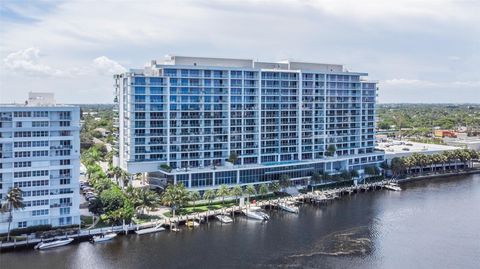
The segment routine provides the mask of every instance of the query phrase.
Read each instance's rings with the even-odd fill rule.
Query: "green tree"
[[[343,170],[340,175],[340,178],[343,180],[350,180],[352,177],[351,172],[347,170]]]
[[[222,198],[222,205],[224,205],[224,200],[226,196],[230,195],[230,191],[228,187],[226,185],[222,184],[223,185],[220,185],[218,190],[217,191],[216,196]]]
[[[327,154],[325,155],[330,156],[334,156],[334,155],[336,151],[337,150],[335,145],[334,144],[330,144],[327,148],[327,152],[326,152]]]
[[[139,188],[137,192],[136,193],[137,198],[135,199],[138,201],[138,205],[136,205],[135,209],[140,209],[142,213],[143,215],[145,211],[146,210],[153,210],[159,206],[160,202],[160,198],[158,194],[157,193],[146,188]]]
[[[200,193],[197,191],[191,191],[190,194],[190,200],[193,202],[194,212],[196,207],[196,202],[201,199]]]
[[[234,196],[235,196],[237,202],[238,201],[239,203],[239,197],[241,197],[243,193],[242,187],[239,185],[237,185],[231,189],[231,195]]]
[[[315,172],[314,172],[311,177],[310,179],[311,183],[310,184],[312,188],[312,193],[314,190],[314,186],[318,184],[322,179],[321,175],[319,173]]]
[[[188,192],[183,183],[179,183],[181,184],[171,185],[167,186],[162,196],[162,202],[163,204],[171,207],[173,216],[174,218],[176,210],[180,210],[188,201],[190,197]]]
[[[270,191],[274,193],[279,192],[281,188],[278,182],[277,181],[273,181],[275,182],[270,183],[269,187]]]
[[[233,164],[236,164],[238,160],[238,156],[236,152],[234,151],[232,151],[229,156],[228,161]]]
[[[398,157],[396,157],[391,160],[391,164],[390,165],[393,177],[397,177],[398,176],[405,170],[405,166],[403,161],[404,160]]]
[[[99,216],[103,214],[104,214],[104,209],[103,211],[104,206],[101,199],[94,199],[89,202],[88,207],[89,211],[93,213],[95,215]]]
[[[282,190],[283,191],[284,191],[289,187],[291,186],[290,176],[287,174],[282,174],[280,177],[279,184]]]
[[[375,166],[366,166],[364,169],[365,174],[369,175],[370,176],[376,175],[376,171]]]
[[[208,201],[208,205],[210,209],[211,203],[216,197],[216,194],[214,190],[213,189],[209,189],[205,191],[203,195],[203,198]]]
[[[255,187],[252,185],[247,185],[245,189],[245,193],[246,193],[248,197],[248,201],[250,201],[250,197],[256,195],[257,192],[256,191]]]
[[[119,187],[114,185],[112,188],[103,191],[99,196],[101,200],[104,207],[103,209],[106,214],[117,210],[123,207],[125,201],[127,200],[125,195]]]
[[[8,216],[7,241],[10,241],[10,237],[11,223],[13,219],[13,218],[12,214],[13,210],[23,209],[25,206],[23,200],[21,188],[15,187],[9,190],[6,195],[2,204],[1,208],[1,212],[4,213],[8,212]]]
[[[262,198],[264,198],[268,193],[269,192],[268,187],[266,184],[262,184],[259,186],[259,190],[258,191]]]

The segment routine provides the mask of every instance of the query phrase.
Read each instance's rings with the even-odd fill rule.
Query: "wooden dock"
[[[160,224],[168,228],[175,226],[183,225],[190,220],[198,220],[201,222],[208,222],[219,214],[228,214],[232,216],[238,214],[242,214],[242,210],[248,209],[248,204],[243,206],[234,206],[227,208],[219,209],[167,218],[152,222],[134,225],[117,226],[84,230],[79,230],[77,233],[54,237],[58,239],[68,237],[73,238],[78,242],[90,240],[94,235],[99,235],[108,232],[114,232],[126,234],[133,232],[138,229],[153,227]],[[293,196],[282,197],[273,199],[258,201],[253,205],[270,209],[277,207],[278,203],[293,202],[308,203],[314,205],[327,205],[340,198],[346,195],[352,195],[358,193],[378,190],[383,188],[387,184],[393,182],[385,180],[378,182],[361,184],[354,186],[317,191],[310,192]],[[43,239],[32,238],[22,241],[4,243],[0,242],[0,251],[4,251],[33,248],[36,244],[40,243]]]

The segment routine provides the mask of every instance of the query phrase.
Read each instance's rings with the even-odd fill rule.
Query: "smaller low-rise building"
[[[387,175],[390,174],[392,167],[392,160],[395,158],[400,158],[409,157],[415,154],[433,155],[437,154],[441,154],[447,151],[454,151],[462,148],[452,146],[444,145],[420,143],[407,141],[390,140],[386,142],[378,144],[378,149],[385,151],[385,161],[391,168],[387,171]],[[410,165],[405,165],[404,169],[406,169],[412,173],[423,173],[440,172],[448,170],[454,170],[464,168],[465,164],[457,160],[449,160],[441,161],[438,159],[432,159],[426,160],[421,164],[418,162],[410,163]]]
[[[474,137],[459,137],[455,139],[456,138],[444,138],[444,142],[449,145],[452,146],[470,149],[475,150],[480,150],[480,139],[479,135]]]
[[[444,145],[433,144],[421,143],[406,141],[393,140],[389,140],[378,144],[377,148],[381,150],[385,151],[385,159],[389,163],[393,158],[398,157],[406,157],[410,156],[414,153],[420,153],[428,155],[436,154],[441,153],[445,151],[452,151],[460,148],[459,147]]]
[[[434,132],[434,136],[437,137],[443,138],[446,137],[454,138],[457,137],[457,133],[453,131],[447,130],[435,130]]]

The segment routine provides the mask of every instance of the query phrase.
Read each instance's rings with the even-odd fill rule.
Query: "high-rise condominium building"
[[[11,229],[39,225],[63,226],[80,223],[79,202],[79,177],[80,155],[79,135],[80,125],[80,114],[79,107],[60,105],[55,105],[51,94],[31,93],[28,101],[21,105],[14,104],[0,105],[0,198],[4,199],[11,188],[16,187],[21,188],[25,209],[14,210],[11,225]],[[6,232],[8,225],[8,213],[0,214],[0,233]]]
[[[344,170],[356,170],[361,174],[364,167],[380,163],[383,159],[383,153],[375,151],[375,107],[377,87],[375,82],[365,80],[367,73],[349,72],[339,65],[287,61],[281,62],[261,62],[244,59],[232,59],[168,56],[164,63],[153,61],[143,69],[134,69],[114,77],[119,111],[119,165],[131,173],[147,173],[152,178],[159,178],[172,183],[184,183],[187,187],[202,190],[225,184],[255,184],[277,180],[284,173],[296,184],[306,184],[310,176],[315,172],[339,173]]]

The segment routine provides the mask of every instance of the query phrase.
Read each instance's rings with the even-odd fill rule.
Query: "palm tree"
[[[270,183],[269,188],[270,191],[275,194],[275,193],[279,192],[281,188],[278,182],[277,181],[273,181],[275,182]],[[278,202],[278,199],[277,200]]]
[[[216,197],[221,197],[222,199],[222,205],[224,205],[224,200],[226,196],[230,195],[230,191],[228,187],[227,186],[222,184],[223,185],[220,185],[218,190],[217,191],[216,195],[218,196]]]
[[[268,188],[266,184],[261,184],[259,187],[259,191],[258,191],[262,198],[264,198],[264,196],[268,194]]]
[[[373,166],[368,166],[364,168],[364,171],[367,175],[372,176],[376,174],[375,167]]]
[[[137,208],[141,209],[142,214],[144,214],[144,210],[147,209],[151,210],[155,209],[158,205],[160,201],[158,194],[155,192],[145,188],[140,188],[136,193],[138,204]]]
[[[121,168],[117,166],[113,167],[114,166],[110,166],[108,172],[108,176],[114,178],[116,183],[118,184],[119,183],[119,179],[122,175],[123,171],[122,168]]]
[[[174,218],[175,216],[175,212],[185,205],[188,201],[189,200],[189,196],[188,192],[182,182],[181,184],[171,185],[167,186],[162,196],[162,203],[166,205],[171,207],[173,215]]]
[[[236,152],[232,151],[229,156],[228,161],[234,165],[236,164],[238,160],[238,156]]]
[[[282,191],[285,191],[286,188],[290,187],[291,184],[290,177],[288,174],[282,174],[280,177],[279,183],[281,188],[282,188]]]
[[[311,181],[310,184],[312,188],[312,193],[314,190],[314,185],[318,184],[321,180],[322,179],[319,173],[315,172],[314,172],[311,177],[310,180]]]
[[[438,163],[441,163],[442,165],[442,169],[444,173],[445,171],[445,164],[448,160],[446,156],[445,156],[442,151],[442,153],[436,154]]]
[[[248,185],[245,190],[245,194],[246,193],[248,197],[248,201],[250,202],[250,197],[256,194],[257,193],[255,187],[252,185]]]
[[[11,222],[13,221],[13,217],[12,214],[13,210],[23,209],[26,206],[23,202],[22,192],[20,188],[16,187],[14,187],[9,190],[5,198],[4,199],[4,203],[2,204],[1,211],[3,212],[7,212],[9,213],[8,220],[8,224],[7,241],[10,241],[10,236]]]
[[[332,144],[328,146],[327,149],[327,156],[334,156],[336,151],[337,150],[335,145],[333,144]]]
[[[200,200],[201,197],[198,191],[191,191],[190,194],[190,199],[193,203],[193,209],[195,212],[195,207],[196,201]]]
[[[240,196],[242,196],[243,192],[243,191],[240,185],[237,185],[231,189],[231,195],[235,196],[236,200],[237,201],[238,201]]]
[[[216,194],[214,190],[212,189],[208,189],[210,190],[206,190],[203,195],[203,198],[208,201],[209,208],[210,208],[211,202],[216,198]]]
[[[277,181],[273,181],[275,182],[270,183],[269,188],[271,192],[276,193],[274,192],[279,192],[280,190],[280,186],[278,182]]]
[[[446,163],[448,163],[449,168],[450,170],[451,162],[453,159],[453,154],[449,151],[444,151],[440,154],[443,155]]]
[[[427,165],[430,169],[430,171],[432,171],[432,167],[434,160],[432,156],[433,155],[424,155],[424,163],[426,167]]]

